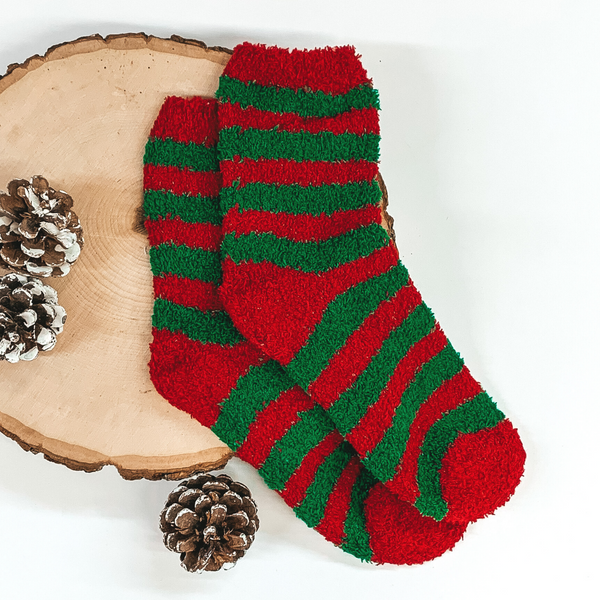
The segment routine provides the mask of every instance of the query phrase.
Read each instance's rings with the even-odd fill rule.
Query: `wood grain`
[[[178,37],[168,40],[137,34],[106,37],[94,36],[51,48],[44,57],[34,56],[21,65],[11,65],[0,83],[0,148],[4,149],[0,169],[0,186],[3,190],[10,179],[43,174],[54,188],[70,192],[84,229],[86,244],[82,255],[66,278],[47,280],[58,291],[60,302],[66,309],[69,317],[55,349],[30,363],[0,363],[0,430],[19,442],[21,446],[75,469],[91,471],[113,464],[125,478],[183,478],[194,471],[222,467],[232,454],[210,431],[167,403],[154,389],[147,372],[153,298],[145,229],[139,225],[142,196],[142,157],[149,130],[166,95],[214,96],[220,74],[231,52]]]
[[[54,350],[30,363],[0,363],[0,431],[17,441],[23,448],[74,469],[94,471],[113,464],[125,479],[183,478],[196,471],[222,467],[232,454],[209,430],[168,404],[154,389],[148,374],[153,296],[146,235],[142,220],[142,156],[149,131],[166,95],[214,97],[220,75],[232,51],[175,36],[168,40],[137,33],[103,37],[96,35],[53,47],[43,56],[34,56],[20,65],[10,65],[6,75],[0,79],[0,148],[4,149],[0,169],[0,189],[12,179],[42,174],[54,188],[67,191],[74,199],[74,209],[81,219],[85,237],[85,250],[66,278],[47,280],[58,291],[60,303],[65,307],[69,318]],[[382,223],[393,237],[392,221],[386,211],[387,195],[382,177]]]

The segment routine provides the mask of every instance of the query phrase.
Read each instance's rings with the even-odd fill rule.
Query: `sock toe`
[[[421,564],[437,557],[449,550],[463,537],[467,524],[447,521],[438,522],[432,518],[421,515],[415,507],[399,500],[383,484],[379,483],[372,488],[365,502],[366,525],[370,535],[370,544],[373,554],[371,560],[377,563],[386,563],[408,565]]]
[[[449,508],[445,521],[470,522],[491,514],[510,499],[524,472],[525,452],[518,432],[506,418],[494,428],[461,435],[448,450],[442,462],[440,481],[443,497]]]

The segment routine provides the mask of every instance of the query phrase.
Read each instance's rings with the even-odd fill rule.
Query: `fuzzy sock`
[[[153,128],[146,147],[144,173],[144,203],[155,294],[150,371],[155,388],[173,405],[187,412],[214,432],[241,458],[257,468],[269,487],[277,491],[298,516],[330,541],[356,557],[378,563],[413,564],[431,560],[451,548],[462,536],[465,526],[438,523],[395,497],[363,467],[351,445],[345,442],[323,410],[286,376],[280,365],[260,352],[240,335],[225,312],[216,293],[221,274],[219,252],[221,233],[218,195],[220,182],[216,152],[216,102],[199,98],[184,99],[173,97],[166,99]]]
[[[376,182],[379,138],[378,97],[352,47],[294,51],[245,43],[237,47],[219,82],[219,153],[223,183],[221,206],[223,213],[223,282],[219,293],[236,326],[247,339],[285,367],[286,373],[322,406],[371,472],[392,491],[434,519],[468,522],[489,514],[509,499],[522,476],[525,454],[516,430],[477,383],[443,333],[400,262],[396,246],[381,225],[380,189]]]

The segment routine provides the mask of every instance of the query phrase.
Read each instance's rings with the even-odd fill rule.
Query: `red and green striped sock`
[[[468,522],[489,514],[508,500],[522,476],[525,453],[516,430],[471,375],[414,287],[392,241],[381,224],[380,190],[376,182],[379,138],[378,97],[352,47],[301,51],[246,44],[237,47],[219,82],[219,154],[223,183],[221,202],[223,214],[223,283],[219,293],[234,323],[246,338],[285,367],[286,373],[323,407],[372,473],[394,493],[434,519]]]
[[[452,547],[462,536],[465,526],[442,523],[421,515],[414,507],[399,500],[363,467],[351,445],[345,442],[324,411],[287,377],[280,365],[263,354],[242,337],[224,311],[216,292],[221,273],[219,253],[221,238],[219,199],[220,176],[216,153],[216,102],[197,98],[186,99],[170,97],[165,102],[151,132],[144,159],[144,203],[155,294],[150,369],[155,388],[173,405],[187,412],[218,435],[238,456],[258,469],[268,486],[277,491],[296,514],[330,541],[356,557],[380,563],[415,564],[435,558]]]

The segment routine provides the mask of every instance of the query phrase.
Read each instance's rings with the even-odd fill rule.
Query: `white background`
[[[472,525],[455,549],[425,566],[383,567],[362,564],[332,546],[298,520],[277,495],[266,488],[256,473],[235,459],[226,472],[250,485],[259,505],[262,526],[250,553],[228,573],[190,575],[180,568],[177,555],[164,550],[156,519],[174,482],[125,482],[110,468],[95,474],[77,473],[22,451],[14,442],[0,435],[0,595],[7,599],[69,599],[306,598],[501,599],[598,598],[598,428],[599,424],[598,359],[600,168],[600,4],[594,0],[379,0],[227,1],[108,1],[82,2],[25,0],[0,6],[0,71],[56,44],[85,35],[140,31],[166,37],[173,33],[228,47],[245,40],[285,46],[308,47],[351,43],[356,46],[382,98],[381,170],[388,187],[400,252],[422,294],[472,371],[520,430],[528,455],[525,478],[511,502],[490,518]]]

